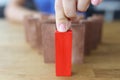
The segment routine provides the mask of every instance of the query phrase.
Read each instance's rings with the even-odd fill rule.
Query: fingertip
[[[91,0],[91,3],[95,6],[99,5],[102,1],[103,0]]]
[[[67,22],[69,23],[64,23],[56,24],[57,28],[57,31],[62,32],[66,32],[70,29],[71,23],[72,22]]]
[[[62,32],[66,32],[66,26],[63,24],[57,24],[57,31]]]

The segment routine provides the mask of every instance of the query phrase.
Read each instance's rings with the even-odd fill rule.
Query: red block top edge
[[[69,30],[66,32],[60,32],[56,30],[56,33],[64,33],[62,34],[67,33],[71,33],[72,31],[73,30]]]

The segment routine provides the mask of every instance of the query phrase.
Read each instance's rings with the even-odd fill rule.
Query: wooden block
[[[93,32],[92,32],[94,27],[93,26],[92,21],[87,20],[83,20],[82,22],[85,26],[86,27],[85,30],[86,28],[85,37],[85,44],[84,49],[85,47],[85,53],[86,55],[90,54],[91,50],[93,50],[94,43],[93,42],[94,36]]]
[[[47,63],[51,63],[55,62],[55,35],[54,34],[56,30],[55,25],[56,24],[48,23],[44,23],[41,28],[42,34],[42,42],[43,48],[44,62]]]
[[[39,18],[35,18],[31,16],[30,16],[26,18],[24,26],[25,26],[26,38],[27,42],[30,44],[32,48],[37,49],[38,49],[38,50],[42,48],[42,44],[41,40],[42,42],[41,37],[41,24],[39,20]]]
[[[93,17],[94,21],[96,21],[96,25],[98,25],[98,35],[97,35],[98,37],[97,40],[98,38],[97,42],[98,44],[101,43],[102,39],[102,35],[103,27],[104,22],[103,15],[99,15],[95,14],[91,17]]]
[[[93,16],[88,18],[87,21],[88,21],[91,23],[87,26],[91,26],[91,31],[92,37],[91,35],[92,41],[92,49],[96,49],[101,41],[102,35],[102,31],[103,21],[103,17],[102,17],[99,15],[95,15]],[[88,28],[87,27],[87,29],[88,29]],[[90,30],[90,29],[89,28],[89,30]]]
[[[97,37],[98,33],[98,25],[97,27],[96,23],[92,17],[90,17],[86,20],[90,22],[89,23],[91,24],[87,25],[91,27],[91,32],[90,30],[91,34],[91,46],[92,50],[96,49],[98,45],[97,40],[98,35]]]
[[[88,22],[89,20],[91,22],[92,32],[93,38],[92,36],[93,41],[92,39],[93,43],[92,41],[93,44],[93,47],[91,48],[96,49],[101,41],[102,35],[102,30],[103,22],[103,18],[102,17],[98,15],[94,15],[94,16],[88,18]]]
[[[91,21],[93,29],[92,27],[92,29],[93,41],[93,49],[97,49],[98,43],[97,44],[98,40],[97,42],[98,38],[98,31],[99,27],[98,26],[97,21],[94,21],[96,20],[92,17],[88,17],[90,18],[87,20]]]
[[[73,44],[72,48],[73,46],[72,51],[72,63],[77,64],[82,64],[84,61],[84,55],[86,51],[85,46],[85,40],[86,28],[84,24],[83,23],[79,23],[77,24],[73,24],[71,28],[73,33],[73,38],[72,42],[73,40],[72,44],[73,42],[72,46]]]
[[[72,31],[71,30],[67,32],[60,32],[56,31],[55,34],[55,41],[56,55],[56,76],[71,76],[71,69],[72,65],[71,61],[72,57],[71,59],[72,55]]]
[[[25,16],[24,19],[23,24],[25,28],[25,32],[26,40],[29,44],[30,38],[29,31],[30,21],[29,16]]]
[[[44,23],[41,28],[42,32],[42,42],[43,46],[44,58],[45,63],[54,63],[55,61],[55,50],[54,52],[55,48],[55,46],[54,42],[55,44],[54,34],[56,30],[55,23],[51,23],[47,22],[48,23]],[[76,63],[80,64],[83,63],[84,58],[84,54],[85,50],[84,47],[85,41],[84,43],[85,35],[85,29],[84,25],[80,23],[81,24],[73,24],[71,29],[73,32],[73,42],[72,46],[73,44],[72,53],[72,63]]]
[[[92,33],[93,43],[92,41],[93,45],[93,48],[92,46],[93,50],[97,49],[98,44],[97,41],[98,35],[97,37],[98,33],[98,26],[97,26],[95,21],[92,19],[91,23],[92,29]]]
[[[37,37],[37,38],[36,42],[38,51],[40,51],[41,52],[43,47],[42,46],[42,36],[41,29],[42,23],[39,18],[36,22],[37,35],[36,33]]]

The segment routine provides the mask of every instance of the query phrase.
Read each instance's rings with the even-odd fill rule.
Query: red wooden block
[[[72,31],[70,30],[67,32],[55,32],[55,40],[56,54],[56,76],[71,76],[71,65],[72,67],[71,63],[72,64],[71,60],[72,62],[71,56],[72,58]]]
[[[72,63],[75,64],[80,64],[84,62],[84,54],[86,51],[85,47],[84,49],[85,41],[86,28],[84,24],[85,23],[76,23],[71,25],[72,35],[73,39],[72,37]],[[41,28],[42,36],[43,54],[44,52],[44,62],[47,63],[55,63],[55,37],[56,27],[55,23],[47,22],[45,22],[42,26]]]

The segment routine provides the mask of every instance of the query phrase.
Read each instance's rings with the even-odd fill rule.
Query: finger
[[[62,0],[56,0],[55,2],[55,6],[56,18],[56,22],[57,30],[60,32],[65,32],[69,29],[71,24],[69,23],[71,23],[67,18],[66,16],[65,18],[65,16],[62,4]]]
[[[77,10],[83,12],[85,12],[88,8],[90,4],[91,0],[78,0],[77,5]]]
[[[77,20],[80,21],[81,19],[85,19],[85,15],[84,14],[80,14],[80,16],[79,14]]]
[[[63,6],[64,12],[66,17],[71,18],[75,18],[76,16],[76,0],[63,0]]]
[[[77,17],[72,21],[75,23],[79,23],[80,21],[81,20],[85,18],[86,17],[82,14],[81,14],[77,15]]]
[[[102,1],[103,0],[91,0],[91,3],[96,6],[100,4]]]

